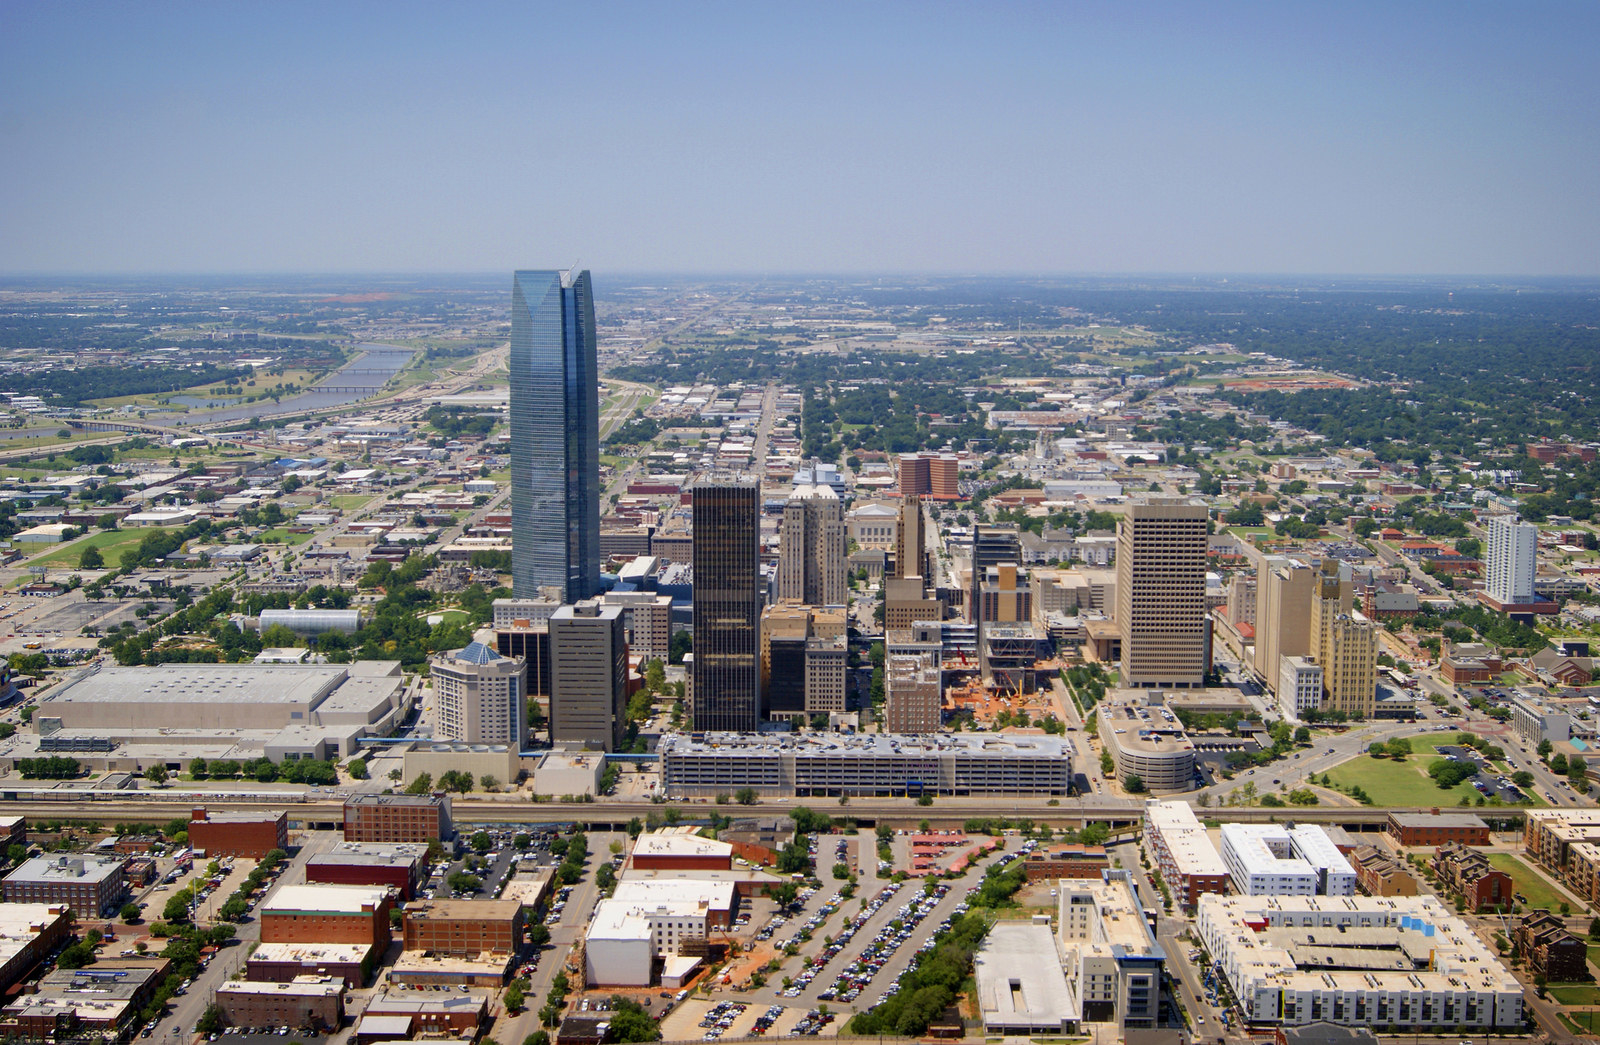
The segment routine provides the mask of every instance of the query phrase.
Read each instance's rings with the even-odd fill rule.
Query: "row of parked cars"
[[[925,892],[899,907],[897,918],[879,931],[874,939],[862,952],[855,962],[845,970],[834,987],[818,995],[819,999],[824,1001],[837,1000],[847,1003],[853,1002],[866,988],[873,978],[911,936],[926,917],[948,893],[949,885],[940,882],[931,893]]]
[[[829,962],[838,955],[870,918],[890,900],[901,888],[901,884],[891,884],[884,887],[846,926],[803,970],[783,993],[786,997],[796,997],[803,992]],[[820,912],[813,921],[819,923],[825,914]]]

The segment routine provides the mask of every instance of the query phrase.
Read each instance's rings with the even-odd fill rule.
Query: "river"
[[[305,391],[276,403],[270,399],[213,410],[194,411],[179,415],[149,415],[148,421],[193,425],[236,421],[268,415],[329,408],[355,402],[375,394],[411,360],[417,349],[374,343],[358,343],[354,347],[362,351],[355,358]]]

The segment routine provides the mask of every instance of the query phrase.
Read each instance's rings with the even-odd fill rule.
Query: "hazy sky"
[[[487,271],[581,263],[596,270],[723,272],[1138,272],[1600,274],[1600,3],[1015,3],[590,3],[117,2],[104,4],[0,0],[0,272]]]

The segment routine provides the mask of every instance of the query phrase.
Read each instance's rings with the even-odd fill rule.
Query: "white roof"
[[[1228,869],[1188,804],[1180,800],[1147,802],[1145,809],[1146,820],[1151,829],[1159,832],[1180,874],[1187,876],[1196,875],[1228,875]]]
[[[654,832],[642,835],[637,839],[633,853],[636,858],[640,856],[670,856],[731,857],[733,848],[730,844],[683,832]]]
[[[375,908],[383,902],[387,895],[387,888],[350,885],[287,885],[278,889],[261,907],[262,913],[310,911],[345,914],[361,914],[364,907]]]
[[[986,1025],[1011,1024],[1028,1028],[1052,1025],[1079,1018],[1078,1008],[1066,984],[1066,977],[1048,924],[1015,923],[999,922],[991,929],[974,961],[978,998]]]
[[[1316,825],[1299,825],[1290,831],[1296,851],[1313,867],[1331,874],[1337,873],[1353,875],[1354,870],[1323,827]]]
[[[684,879],[643,879],[625,878],[617,882],[612,899],[640,906],[654,906],[664,903],[704,903],[712,910],[723,911],[732,910],[737,885],[732,880]]]

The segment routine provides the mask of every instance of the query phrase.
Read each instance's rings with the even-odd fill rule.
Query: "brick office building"
[[[405,842],[424,843],[452,838],[454,834],[451,800],[446,794],[422,795],[364,795],[348,798],[344,805],[344,841],[396,843]]]
[[[109,914],[120,907],[127,893],[124,859],[119,856],[76,853],[46,855],[27,860],[0,883],[0,890],[6,903],[67,904],[80,916],[92,918]]]
[[[192,810],[188,831],[190,848],[210,858],[230,856],[259,860],[274,849],[286,851],[288,847],[287,813],[210,813],[203,807]]]
[[[0,993],[4,993],[30,973],[44,957],[66,942],[71,925],[70,909],[66,904],[8,903],[0,904],[0,981]]]
[[[24,816],[16,815],[14,816],[0,816],[0,848],[7,848],[11,845],[16,844],[26,845],[26,822]]]
[[[240,981],[226,981],[216,989],[216,1003],[221,1010],[224,1025],[235,1027],[286,1027],[331,1033],[339,1029],[342,1022],[345,984],[340,978],[329,976],[299,976],[287,983]]]
[[[401,899],[409,901],[417,896],[426,877],[426,846],[420,843],[383,843],[339,842],[329,851],[312,855],[306,863],[306,878],[309,883],[379,886],[393,889]]]
[[[457,957],[475,957],[482,954],[515,954],[521,949],[524,937],[525,919],[523,904],[512,900],[441,900],[417,902],[407,906],[404,913],[404,949]]]
[[[1490,844],[1490,832],[1486,823],[1476,815],[1465,813],[1407,814],[1409,813],[1389,813],[1387,831],[1403,846],[1437,846],[1453,843],[1472,846],[1485,846]]]
[[[392,938],[389,912],[393,904],[388,890],[380,887],[344,885],[291,885],[282,887],[258,909],[262,943],[311,944],[357,944],[380,950],[388,946]]]

